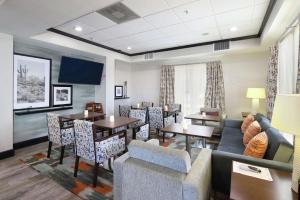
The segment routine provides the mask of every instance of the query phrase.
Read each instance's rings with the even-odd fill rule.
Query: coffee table
[[[184,129],[182,125],[177,123],[176,123],[174,124],[173,124],[164,128],[161,128],[160,131],[163,132],[163,143],[165,140],[165,133],[172,133],[176,134],[183,135],[186,137],[186,152],[187,150],[190,155],[190,148],[189,137],[191,136],[195,137],[199,137],[203,139],[203,147],[206,148],[206,138],[211,138],[213,133],[214,128],[213,127],[194,125],[189,125],[187,129]]]
[[[210,121],[219,122],[221,121],[221,118],[219,116],[211,115],[203,115],[200,113],[196,113],[194,114],[190,114],[192,115],[185,116],[185,119],[197,120],[202,121],[202,124],[205,125],[206,121]]]

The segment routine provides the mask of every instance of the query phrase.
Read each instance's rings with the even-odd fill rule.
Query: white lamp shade
[[[272,126],[280,130],[280,131],[295,135],[300,135],[300,94],[288,94],[286,95],[282,94],[278,94],[276,97],[273,111],[272,120],[271,122]]]
[[[248,98],[261,99],[265,99],[266,97],[265,88],[249,88],[247,89],[247,93],[246,97]]]

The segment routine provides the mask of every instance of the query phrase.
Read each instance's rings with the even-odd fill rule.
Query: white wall
[[[13,36],[0,33],[0,67],[1,71],[0,76],[0,91],[1,95],[0,112],[0,152],[8,151],[13,149]]]
[[[223,64],[223,69],[225,89],[225,106],[228,117],[233,118],[241,118],[241,111],[251,111],[251,100],[246,98],[246,91],[248,87],[265,87],[266,85],[267,68],[268,52],[257,52],[255,53],[249,53],[229,55],[225,55],[221,57],[209,58],[209,60],[221,60]],[[193,60],[189,61],[185,60],[178,60],[160,61],[140,63],[131,63],[132,77],[132,91],[131,100],[133,104],[142,100],[152,101],[156,104],[158,104],[159,100],[160,69],[162,64],[178,64],[197,63],[206,62],[207,60],[198,60]],[[263,100],[260,104],[260,111],[265,113],[265,101]]]

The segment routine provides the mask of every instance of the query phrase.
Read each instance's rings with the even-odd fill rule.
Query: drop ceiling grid
[[[133,53],[171,47],[185,45],[195,43],[204,42],[248,35],[257,34],[261,24],[264,15],[268,6],[269,0],[250,0],[246,1],[236,0],[210,0],[143,0],[145,6],[149,2],[153,2],[152,12],[146,9],[140,4],[141,10],[137,10],[134,6],[134,2],[142,0],[124,0],[123,3],[135,12],[144,15],[139,20],[139,24],[131,21],[119,25],[105,18],[107,26],[100,26],[96,27],[89,23],[93,19],[87,20],[81,20],[90,15],[95,15],[95,12],[64,24],[55,28],[62,31],[82,37],[128,53]],[[74,27],[77,22],[80,26],[87,27],[88,31],[84,30],[80,35],[70,28]],[[233,33],[228,30],[233,26],[237,26],[239,30]],[[184,11],[188,10],[190,16],[185,16]],[[127,46],[131,46],[132,50],[127,50]],[[140,35],[145,35],[145,38],[137,37]],[[208,36],[201,35],[208,32]],[[226,6],[231,3],[234,6]],[[162,8],[156,8],[162,5]],[[214,23],[210,25],[209,21]]]

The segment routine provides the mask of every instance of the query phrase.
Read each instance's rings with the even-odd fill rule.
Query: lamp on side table
[[[260,99],[264,99],[266,98],[265,89],[266,88],[249,88],[247,89],[247,93],[246,97],[249,98],[253,99],[252,100],[252,114],[256,114],[257,110],[258,112],[259,106],[259,101]]]
[[[281,131],[289,133],[295,135],[294,148],[293,172],[292,177],[292,189],[298,193],[299,182],[300,174],[300,94],[291,94],[287,95],[279,94],[276,97],[273,112],[272,120],[271,122],[272,126],[280,130]]]

